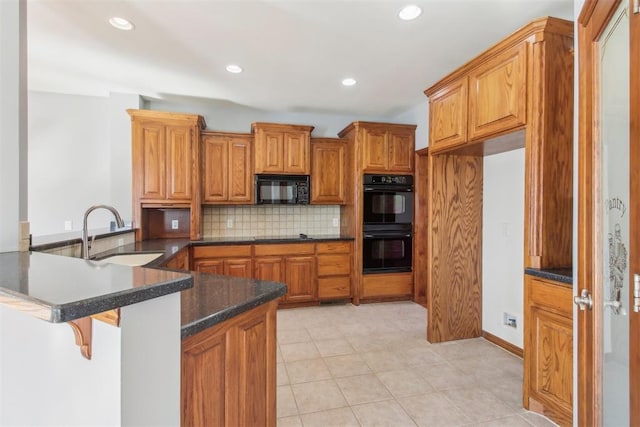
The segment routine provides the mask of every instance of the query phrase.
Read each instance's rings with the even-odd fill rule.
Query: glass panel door
[[[602,419],[605,426],[629,426],[629,317],[627,313],[629,289],[629,189],[630,185],[629,172],[630,117],[629,112],[629,23],[627,2],[623,1],[598,42],[600,91],[599,97],[601,190],[600,233],[596,238],[602,251],[600,282],[604,303],[594,310],[602,310],[600,314],[603,342],[602,367]]]

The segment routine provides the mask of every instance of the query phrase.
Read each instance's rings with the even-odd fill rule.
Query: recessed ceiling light
[[[353,78],[346,78],[342,80],[342,85],[347,86],[352,86],[356,84],[358,82]]]
[[[407,21],[415,19],[422,14],[422,9],[416,5],[407,5],[400,10],[398,14],[399,18]]]
[[[115,28],[121,30],[128,31],[134,29],[134,27],[133,23],[128,20],[124,18],[118,17],[112,17],[107,21]]]
[[[243,71],[242,67],[239,66],[234,64],[231,64],[226,67],[226,69],[227,71],[235,74],[240,73]]]

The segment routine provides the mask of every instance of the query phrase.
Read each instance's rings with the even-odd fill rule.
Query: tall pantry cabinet
[[[200,130],[205,128],[204,119],[198,115],[129,109],[128,112],[132,121],[133,201],[134,222],[136,226],[142,225],[135,234],[137,240],[153,237],[189,237],[194,240],[201,238],[200,215],[190,214],[201,208],[201,201],[199,164]],[[172,218],[179,218],[167,227],[162,220],[166,217],[167,209],[174,212]],[[161,220],[157,221],[145,221],[144,217],[150,216]]]

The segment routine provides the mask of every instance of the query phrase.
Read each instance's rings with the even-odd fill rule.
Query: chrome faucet
[[[115,217],[117,223],[117,227],[120,228],[124,227],[124,222],[121,217],[117,210],[113,207],[106,205],[94,205],[87,209],[87,210],[84,214],[83,225],[81,257],[85,259],[89,259],[88,229],[87,219],[89,214],[93,211],[100,208],[106,209],[113,213]]]

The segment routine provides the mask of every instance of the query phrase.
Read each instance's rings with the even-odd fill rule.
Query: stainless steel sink
[[[95,261],[95,262],[100,263],[107,263],[131,266],[142,266],[147,264],[163,255],[163,252],[138,252],[140,253],[117,254],[112,255]]]

